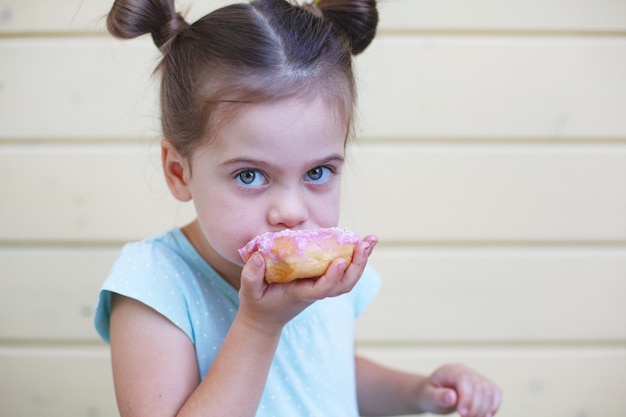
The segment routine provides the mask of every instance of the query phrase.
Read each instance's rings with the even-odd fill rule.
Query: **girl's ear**
[[[162,163],[163,169],[168,187],[175,198],[184,202],[190,201],[192,198],[188,183],[190,176],[190,167],[187,158],[182,157],[172,143],[165,138],[161,143]]]

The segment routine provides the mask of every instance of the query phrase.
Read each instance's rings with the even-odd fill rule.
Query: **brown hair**
[[[161,114],[163,133],[184,156],[188,156],[213,133],[225,114],[233,105],[276,100],[287,97],[322,92],[332,103],[336,103],[348,126],[352,126],[356,95],[351,56],[361,52],[369,45],[375,34],[378,18],[375,0],[316,0],[313,4],[297,5],[284,0],[253,0],[249,3],[233,4],[214,11],[190,25],[175,11],[174,0],[116,0],[107,18],[107,25],[110,33],[119,38],[132,38],[149,33],[164,55],[157,68],[161,75]]]

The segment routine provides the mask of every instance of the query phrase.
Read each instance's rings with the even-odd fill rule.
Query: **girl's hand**
[[[495,384],[481,376],[474,371],[462,365],[444,365],[427,378],[419,394],[419,403],[422,410],[435,413],[446,414],[456,411],[463,417],[491,417],[496,413],[500,405],[501,397],[501,392]]]
[[[364,238],[355,248],[352,261],[346,269],[344,259],[337,259],[332,262],[323,276],[315,279],[299,279],[288,283],[274,284],[269,284],[264,280],[265,266],[263,257],[257,253],[253,254],[244,267],[242,273],[240,293],[240,309],[238,314],[268,329],[280,329],[290,320],[314,302],[329,297],[337,296],[351,291],[361,276],[371,253],[378,240],[375,236],[370,236]]]

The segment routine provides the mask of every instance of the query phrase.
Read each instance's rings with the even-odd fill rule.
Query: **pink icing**
[[[314,242],[320,242],[333,237],[340,245],[347,244],[356,244],[360,242],[360,237],[355,233],[346,229],[334,227],[327,228],[300,230],[292,230],[288,229],[278,232],[268,232],[255,237],[242,248],[238,250],[240,255],[245,262],[253,252],[258,251],[264,254],[269,253],[274,245],[275,240],[278,238],[287,237],[291,238],[296,245],[299,253],[301,253]]]

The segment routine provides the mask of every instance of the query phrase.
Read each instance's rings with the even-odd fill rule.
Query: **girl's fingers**
[[[250,258],[243,268],[241,276],[241,288],[249,294],[254,294],[258,297],[263,291],[266,284],[264,279],[265,271],[265,261],[262,255],[256,252]]]
[[[346,268],[346,261],[342,259],[337,259],[331,263],[326,273],[319,280],[326,285],[328,292],[326,296],[336,296],[351,291],[359,280],[367,263],[369,257],[378,240],[375,236],[368,236],[361,242],[355,248],[352,260]]]
[[[351,262],[348,268],[345,272],[346,274],[357,273],[360,277],[367,263],[368,259],[377,243],[378,243],[378,239],[374,235],[369,235],[360,242],[355,248]]]
[[[502,396],[501,392],[499,388],[495,387],[495,391],[492,400],[492,402],[490,410],[490,416],[492,416],[496,414],[500,406],[501,402],[501,396]]]
[[[464,383],[460,383],[457,388],[459,390],[461,399],[460,398],[458,409],[460,415],[464,417],[490,417],[494,415],[498,408],[500,403],[500,393],[498,388],[488,381],[480,380],[469,380],[465,379]]]

